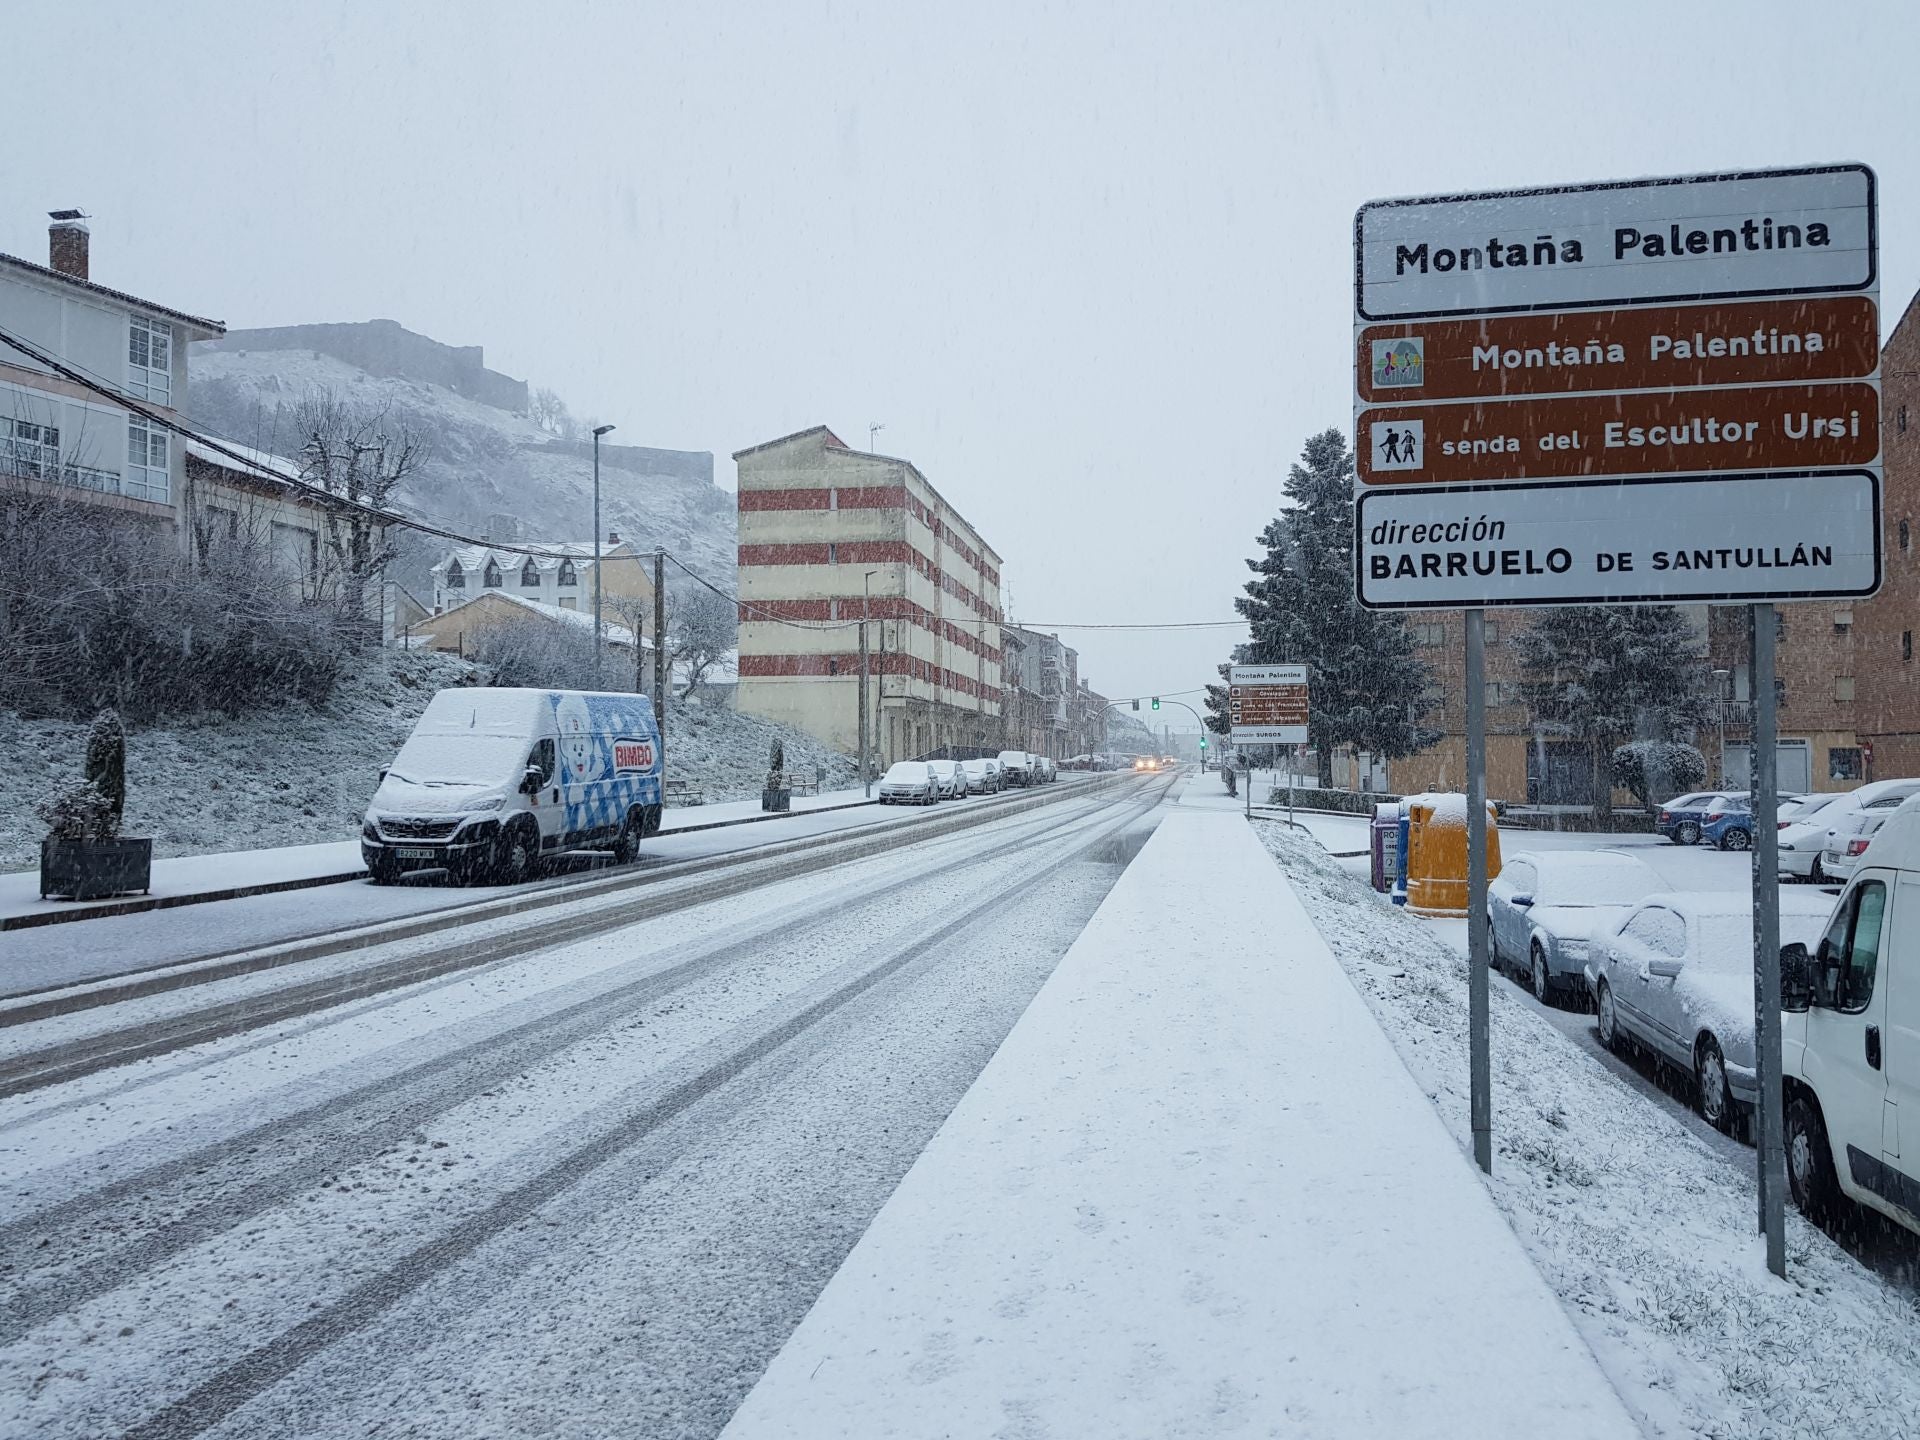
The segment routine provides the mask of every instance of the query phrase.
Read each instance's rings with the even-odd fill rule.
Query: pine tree
[[[1310,702],[1309,743],[1316,752],[1321,784],[1332,785],[1332,750],[1344,744],[1391,758],[1402,758],[1433,743],[1439,733],[1417,722],[1429,705],[1430,671],[1415,655],[1411,634],[1400,615],[1363,610],[1357,602],[1354,577],[1353,460],[1343,431],[1332,428],[1308,439],[1283,488],[1291,503],[1261,532],[1263,556],[1246,562],[1255,575],[1235,604],[1253,631],[1242,657],[1247,664],[1304,663],[1309,667]]]
[[[1593,787],[1600,813],[1611,814],[1614,749],[1650,729],[1656,739],[1683,736],[1707,720],[1710,703],[1703,682],[1703,645],[1684,614],[1673,606],[1617,607],[1577,606],[1544,609],[1513,639],[1521,663],[1523,696],[1538,726],[1548,732],[1586,741],[1591,748]]]

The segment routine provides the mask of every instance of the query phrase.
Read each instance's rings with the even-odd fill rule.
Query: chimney
[[[616,546],[621,543],[618,532],[609,530],[606,543],[610,546]]]
[[[76,209],[50,211],[49,244],[49,267],[57,272],[80,280],[89,280],[89,232],[84,212]]]

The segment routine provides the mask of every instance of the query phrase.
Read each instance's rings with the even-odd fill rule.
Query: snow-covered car
[[[1701,791],[1675,797],[1661,805],[1655,824],[1656,831],[1677,844],[1690,845],[1698,843],[1701,837],[1703,819],[1709,807],[1716,803],[1724,803],[1731,791]]]
[[[1828,832],[1821,858],[1822,872],[1828,880],[1842,882],[1851,877],[1872,840],[1903,802],[1889,796],[1873,802],[1857,812],[1841,818]]]
[[[1882,799],[1902,800],[1920,792],[1920,779],[1892,779],[1868,783],[1841,795],[1808,797],[1805,806],[1816,800],[1824,802],[1816,809],[1801,809],[1778,831],[1779,869],[1783,877],[1810,880],[1817,883],[1830,878],[1824,871],[1822,859],[1830,830],[1838,829],[1852,814]]]
[[[1544,1004],[1570,987],[1582,987],[1591,938],[1609,931],[1633,905],[1650,895],[1671,891],[1671,885],[1642,860],[1618,851],[1545,851],[1517,853],[1504,859],[1500,875],[1488,887],[1489,955],[1494,966],[1508,966],[1528,979],[1536,997]]]
[[[1052,783],[1058,779],[1058,767],[1056,763],[1051,757],[1043,756],[1035,756],[1035,763],[1036,772],[1041,783]]]
[[[1700,820],[1700,839],[1722,850],[1743,851],[1751,849],[1753,841],[1753,818],[1747,797],[1743,795],[1725,795],[1709,803]]]
[[[937,778],[939,799],[963,799],[969,792],[969,782],[962,762],[955,760],[936,760],[931,762]]]
[[[970,793],[990,794],[999,792],[1002,787],[997,759],[990,757],[962,760],[961,765],[967,777]]]
[[[1002,785],[1025,787],[1035,783],[1032,758],[1027,752],[1016,750],[1004,750],[999,753],[998,760],[1002,773]]]
[[[891,766],[880,781],[878,798],[882,804],[936,804],[939,797],[939,782],[932,763],[925,761],[900,761]]]
[[[1750,897],[1740,891],[1673,893],[1653,896],[1634,909],[1612,933],[1596,940],[1586,971],[1594,992],[1599,1040],[1611,1050],[1638,1045],[1693,1075],[1700,1114],[1720,1129],[1731,1130],[1741,1110],[1750,1109],[1758,1095],[1753,1038],[1754,998],[1753,920]],[[1828,917],[1829,903],[1823,894],[1788,889],[1781,892],[1779,925],[1781,945],[1816,943]]]

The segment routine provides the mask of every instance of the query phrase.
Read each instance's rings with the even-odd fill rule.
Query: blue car
[[[1699,842],[1703,834],[1705,818],[1710,808],[1724,805],[1731,797],[1728,792],[1695,792],[1670,799],[1661,807],[1656,822],[1656,831],[1677,844],[1692,845]]]
[[[1753,844],[1753,821],[1749,802],[1746,796],[1724,796],[1708,806],[1700,822],[1699,837],[1723,850],[1748,851]]]

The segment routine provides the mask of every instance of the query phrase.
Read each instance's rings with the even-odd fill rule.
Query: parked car
[[[1854,813],[1881,799],[1903,800],[1920,792],[1920,779],[1891,779],[1864,784],[1853,791],[1829,797],[1809,797],[1807,803],[1820,798],[1826,802],[1816,810],[1802,810],[1778,832],[1779,867],[1782,877],[1810,880],[1817,884],[1828,878],[1821,863],[1830,830],[1836,830]]]
[[[413,870],[441,869],[456,882],[516,883],[534,875],[542,858],[567,850],[608,848],[622,864],[633,859],[641,839],[660,825],[662,778],[661,747],[651,705],[633,694],[458,686],[435,694],[381,780],[364,816],[361,837],[362,858],[375,883],[386,884]]]
[[[1758,1097],[1754,1045],[1753,920],[1750,897],[1740,891],[1674,893],[1649,897],[1594,947],[1587,969],[1595,997],[1599,1040],[1612,1050],[1637,1045],[1694,1075],[1699,1113],[1718,1128],[1730,1131]],[[1782,943],[1814,943],[1828,917],[1826,898],[1811,892],[1784,890],[1779,903]]]
[[[1035,756],[1035,763],[1036,772],[1041,783],[1054,783],[1058,778],[1058,766],[1052,758],[1045,756]]]
[[[1035,783],[1032,758],[1027,752],[1015,750],[1004,750],[999,753],[998,759],[1002,772],[1003,785],[1026,787]]]
[[[1717,803],[1723,804],[1733,792],[1721,791],[1704,791],[1678,796],[1662,805],[1657,816],[1655,830],[1677,844],[1690,845],[1698,843],[1701,837],[1703,821],[1709,807]]]
[[[936,760],[931,762],[937,776],[939,799],[963,799],[969,792],[969,782],[962,762],[955,760]]]
[[[1745,851],[1751,849],[1753,841],[1753,819],[1748,798],[1744,795],[1727,795],[1714,802],[1710,802],[1700,820],[1700,839],[1727,851]]]
[[[1503,860],[1501,872],[1488,889],[1489,958],[1496,967],[1511,967],[1528,978],[1536,998],[1545,1004],[1570,987],[1585,989],[1584,970],[1593,936],[1608,933],[1634,904],[1653,894],[1671,891],[1670,884],[1640,859],[1617,851],[1519,852]]]
[[[936,804],[939,797],[939,781],[932,763],[927,761],[900,761],[891,766],[881,779],[878,798],[882,804]]]
[[[959,762],[967,778],[970,793],[994,794],[1002,788],[997,760],[991,757],[983,757]]]
[[[1920,924],[1920,798],[1909,798],[1889,817],[1813,940],[1797,941],[1782,929],[1784,1135],[1790,1191],[1801,1209],[1816,1218],[1832,1217],[1844,1198],[1870,1207],[1912,1231],[1920,1232],[1920,1135],[1913,1117],[1920,1116],[1920,947],[1912,934]]]
[[[1824,877],[1829,880],[1843,882],[1852,875],[1874,837],[1903,801],[1886,797],[1840,819],[1828,832],[1821,858]]]

